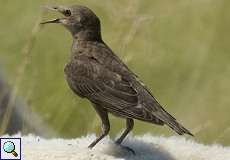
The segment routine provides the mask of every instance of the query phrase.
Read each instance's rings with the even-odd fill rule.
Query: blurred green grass
[[[45,19],[52,15],[42,12],[41,6],[47,4],[80,4],[85,5],[94,10],[101,19],[103,39],[150,88],[161,104],[181,122],[195,133],[197,140],[206,143],[219,143],[230,146],[229,136],[230,132],[230,84],[230,44],[230,23],[229,19],[230,11],[230,2],[226,0],[181,0],[173,1],[167,0],[163,1],[157,0],[119,0],[115,1],[97,0],[65,0],[47,1],[43,0],[31,1],[27,0],[19,1],[8,0],[0,2],[0,27],[0,66],[12,87],[15,83],[17,69],[25,57],[23,56],[22,51],[30,39],[32,30],[41,16]],[[69,89],[64,79],[63,68],[68,58],[71,44],[71,36],[62,26],[50,25],[40,29],[36,35],[36,39],[29,56],[29,61],[27,65],[20,84],[18,84],[18,95],[23,98],[33,110],[40,114],[44,121],[60,135],[66,137],[76,137],[85,134],[100,131],[100,122],[89,102],[76,97]],[[173,135],[173,132],[165,127],[161,127],[137,121],[133,134],[142,134],[148,132],[155,134]],[[111,117],[111,136],[116,135],[125,124],[120,118]]]

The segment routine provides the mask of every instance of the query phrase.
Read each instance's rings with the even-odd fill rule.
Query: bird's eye
[[[64,15],[68,17],[71,16],[71,11],[69,10],[65,10],[64,13]]]

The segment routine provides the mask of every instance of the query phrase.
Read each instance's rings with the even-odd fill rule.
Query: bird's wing
[[[177,121],[174,117],[170,114],[159,104],[150,91],[139,79],[137,75],[130,70],[129,69],[120,59],[121,58],[117,57],[110,49],[109,53],[114,60],[112,64],[114,65],[108,68],[112,68],[112,70],[116,70],[116,73],[119,73],[123,75],[127,75],[129,80],[128,80],[133,88],[138,92],[138,102],[139,100],[138,110],[141,114],[145,113],[145,121],[149,121],[147,117],[150,117],[152,123],[165,124],[166,124],[171,128],[177,132],[179,134],[183,134],[185,133],[191,135],[193,134],[185,128],[179,123]],[[137,108],[135,107],[128,109],[131,111]]]
[[[70,84],[71,88],[76,92],[82,96],[90,99],[91,100],[97,100],[102,102],[106,102],[112,105],[117,106],[120,110],[126,107],[133,106],[137,105],[138,101],[137,97],[137,93],[132,87],[129,82],[125,81],[120,75],[105,68],[101,64],[97,63],[95,59],[89,59],[88,57],[84,57],[84,58],[76,60],[75,62],[66,67],[66,70],[70,70],[71,75],[67,75],[67,79]]]
[[[85,57],[77,60],[73,63],[66,66],[66,72],[71,73],[67,76],[67,80],[72,90],[79,95],[87,98],[93,102],[98,103],[112,112],[121,116],[124,116],[152,122],[157,121],[154,123],[162,123],[158,120],[146,110],[143,109],[139,104],[139,98],[138,100],[139,95],[138,91],[133,87],[131,83],[124,78],[121,74],[114,72],[106,68],[96,60],[92,58]]]

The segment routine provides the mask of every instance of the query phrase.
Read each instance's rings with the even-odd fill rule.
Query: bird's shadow
[[[134,139],[130,140],[128,140],[123,143],[125,147],[126,146],[127,146],[131,148],[135,151],[135,155],[131,152],[127,150],[124,149],[124,148],[114,144],[110,143],[108,148],[107,146],[103,152],[103,153],[117,158],[122,158],[126,160],[175,160],[175,158],[165,149],[157,144],[144,142],[140,140]]]

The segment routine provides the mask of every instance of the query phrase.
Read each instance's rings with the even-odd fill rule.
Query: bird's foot
[[[126,151],[133,153],[131,154],[136,155],[135,151],[131,148],[120,144],[115,143],[117,144],[115,145],[117,145],[123,149],[128,150]]]

